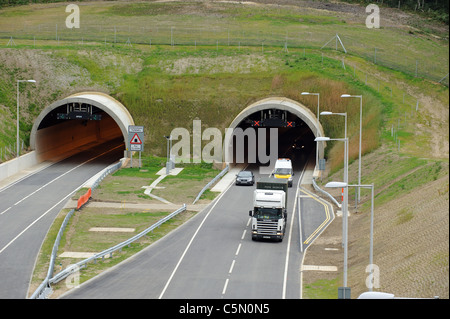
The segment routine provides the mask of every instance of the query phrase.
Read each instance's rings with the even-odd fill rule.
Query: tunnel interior
[[[123,135],[119,126],[116,122],[110,115],[100,108],[89,103],[75,102],[68,102],[55,107],[44,116],[37,125],[37,129],[35,135],[35,150],[41,160],[56,160],[62,157],[66,157],[95,146],[110,141],[115,141],[115,144],[123,143]]]
[[[243,148],[239,145],[241,137],[233,136],[233,163],[241,163],[243,159],[245,164],[255,163],[263,166],[268,165],[267,158],[260,158],[258,151],[259,146],[264,148],[260,150],[268,155],[276,153],[276,158],[290,158],[295,168],[303,164],[312,152],[316,152],[316,142],[314,142],[315,135],[307,124],[295,114],[286,110],[274,108],[270,108],[256,111],[250,114],[238,123],[237,128],[245,132],[255,132],[250,134],[244,134],[243,144]],[[276,129],[276,144],[271,138],[270,129]],[[252,127],[255,130],[247,130]]]

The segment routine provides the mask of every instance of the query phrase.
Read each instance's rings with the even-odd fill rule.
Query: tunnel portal
[[[229,150],[225,157],[225,161],[230,164],[248,163],[256,163],[262,165],[266,164],[269,155],[279,158],[290,158],[294,163],[306,160],[306,156],[316,152],[317,143],[314,140],[316,136],[323,136],[323,130],[315,115],[307,108],[303,105],[295,101],[286,98],[274,97],[262,100],[252,104],[245,108],[233,121],[230,126],[234,133],[232,136],[226,136],[225,145]],[[317,154],[319,159],[323,157],[324,143],[318,143],[319,148]],[[276,136],[270,133],[270,129],[276,129]],[[254,130],[247,130],[250,128],[254,128]],[[260,153],[261,146],[263,148]]]
[[[40,161],[56,159],[65,156],[73,154],[79,150],[91,145],[102,143],[111,140],[117,140],[122,143],[127,137],[128,125],[135,125],[132,117],[124,106],[112,97],[102,93],[96,92],[83,92],[55,102],[43,110],[34,123],[30,138],[30,146],[36,153]]]

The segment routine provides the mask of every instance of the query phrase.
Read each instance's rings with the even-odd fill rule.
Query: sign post
[[[129,125],[128,128],[128,136],[127,147],[130,152],[131,156],[131,167],[133,167],[133,160],[132,155],[133,157],[133,152],[139,152],[139,167],[141,167],[141,152],[143,151],[144,145],[144,128],[143,126],[139,126]]]

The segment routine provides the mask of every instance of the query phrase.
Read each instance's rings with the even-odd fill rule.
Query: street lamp
[[[17,125],[16,143],[17,144],[16,147],[17,150],[16,155],[17,159],[19,156],[19,83],[22,82],[36,83],[36,81],[34,80],[17,80],[17,122],[16,127]]]
[[[317,136],[321,135],[320,134],[319,129],[319,109],[320,97],[320,93],[314,93],[306,92],[302,92],[301,95],[316,95],[317,97]],[[316,167],[318,164],[318,148],[316,145]]]
[[[348,267],[347,263],[348,259],[348,236],[347,238],[348,232],[348,187],[344,187],[344,195],[342,208],[343,220],[343,235],[344,257],[344,266],[343,283],[344,289],[347,289],[347,271]],[[315,139],[316,142],[321,141],[329,141],[333,140],[340,141],[345,141],[344,167],[344,183],[341,185],[348,185],[348,137],[342,138],[319,137]]]
[[[341,97],[344,98],[353,97],[360,98],[360,125],[359,144],[359,157],[358,176],[358,184],[361,184],[361,151],[362,131],[362,95],[358,95],[342,94]],[[360,189],[358,188],[357,202],[361,201],[360,200]]]
[[[344,129],[344,138],[347,138],[347,113],[335,113],[328,111],[324,111],[319,114],[327,116],[328,115],[339,115],[344,116],[345,120]],[[348,155],[347,156],[346,158],[344,155],[344,168],[346,167],[348,168]],[[348,182],[348,169],[344,171],[344,180],[347,180]],[[348,154],[348,144],[347,142],[345,145],[344,152],[344,154]],[[346,226],[343,222],[343,232],[345,232],[345,228]]]
[[[163,136],[166,138],[167,142],[167,153],[166,170],[166,175],[169,175],[171,166],[170,159],[171,145],[170,145],[172,140],[172,136],[170,135],[168,136]]]
[[[374,213],[374,184],[363,185],[359,184],[355,185],[348,185],[347,183],[337,182],[330,182],[325,185],[325,187],[330,188],[339,188],[358,187],[358,189],[363,188],[370,188],[371,190],[371,208],[370,231],[370,238],[369,259],[370,273],[373,279],[373,235]],[[372,291],[373,287],[372,283],[369,287],[369,291]]]

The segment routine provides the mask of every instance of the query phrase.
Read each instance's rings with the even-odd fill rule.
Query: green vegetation
[[[426,1],[428,2],[417,0],[384,0],[382,3],[377,2],[377,5],[384,6],[382,7],[400,8],[405,11],[414,12],[447,24],[449,24],[449,2],[446,0],[442,0]],[[362,0],[344,0],[342,1],[353,3],[360,3],[366,5],[368,1]]]
[[[303,299],[337,299],[337,293],[339,285],[339,281],[340,279],[336,277],[335,279],[320,279],[310,284],[305,285],[303,289]]]
[[[28,146],[32,122],[46,106],[75,92],[91,89],[108,93],[127,106],[137,125],[145,125],[146,142],[142,168],[123,169],[106,178],[93,196],[96,200],[155,203],[144,192],[143,186],[149,186],[157,177],[156,172],[165,165],[166,136],[177,126],[192,130],[192,120],[202,120],[202,128],[215,127],[223,131],[243,108],[253,102],[271,96],[283,96],[300,102],[316,114],[316,99],[300,95],[301,91],[320,92],[321,111],[347,112],[350,144],[351,182],[356,181],[359,129],[359,99],[340,99],[342,93],[363,95],[363,154],[369,157],[376,152],[386,152],[380,161],[363,168],[363,183],[374,183],[377,191],[376,206],[391,201],[397,196],[416,191],[419,187],[448,173],[448,86],[437,83],[448,71],[448,30],[440,24],[429,27],[429,21],[415,16],[404,24],[393,15],[389,24],[375,31],[364,26],[366,15],[339,11],[340,3],[328,2],[336,11],[300,7],[292,0],[280,1],[290,6],[247,5],[234,3],[173,1],[165,3],[149,2],[80,2],[83,27],[79,30],[63,28],[66,4],[5,7],[29,1],[0,1],[0,114],[0,148],[15,143],[16,78],[37,78],[37,86],[21,85],[20,134]],[[86,240],[99,242],[87,249],[96,251],[123,239],[113,237],[110,243],[85,231],[90,225],[119,224],[142,228],[167,213],[129,210],[102,210],[77,217],[69,225],[81,236],[77,239],[69,233],[62,241],[65,249],[80,248]],[[152,193],[174,203],[191,203],[200,189],[219,172],[209,164],[185,165],[182,174],[165,178]],[[338,280],[316,281],[305,289],[305,295],[311,298],[336,298]],[[342,174],[343,144],[335,141],[326,148],[327,164],[333,174]],[[340,137],[344,134],[343,121],[330,116],[320,118],[327,136]],[[63,217],[59,215],[43,248],[42,260],[46,260]],[[136,243],[105,263],[111,265],[142,249],[141,243]],[[393,216],[399,226],[414,219],[414,211],[404,209]],[[171,221],[142,241],[148,244],[172,229]],[[319,49],[338,32],[348,52],[334,51],[334,41]],[[100,263],[88,267],[87,276],[91,276],[105,268]],[[202,198],[210,200],[216,195],[208,190]],[[438,7],[439,20],[449,21]],[[36,267],[41,273],[46,269],[43,262]],[[14,37],[15,45],[7,45],[9,38]],[[370,204],[367,200],[362,207],[367,212]],[[182,223],[188,216],[172,223]],[[444,258],[448,256],[436,256],[437,262]],[[367,198],[368,190],[360,192]]]
[[[375,33],[365,27],[363,21],[355,22],[353,17],[345,15],[339,17],[317,9],[304,9],[294,6],[247,6],[230,3],[183,2],[158,3],[154,2],[122,3],[112,1],[89,4],[79,2],[84,27],[77,29],[57,28],[59,40],[55,40],[55,25],[59,25],[64,4],[53,6],[21,6],[1,9],[0,28],[6,37],[14,36],[16,47],[5,49],[4,54],[17,49],[42,56],[41,49],[46,53],[59,70],[61,65],[67,70],[61,83],[72,77],[66,86],[57,87],[47,79],[38,82],[40,96],[35,96],[36,88],[24,85],[21,91],[24,115],[21,121],[21,136],[27,145],[33,120],[42,109],[54,101],[86,87],[95,87],[108,92],[127,106],[137,123],[147,127],[146,152],[150,155],[165,155],[165,140],[160,136],[167,135],[175,127],[191,128],[192,119],[201,119],[203,127],[225,128],[242,108],[254,101],[268,96],[279,95],[301,101],[314,111],[315,107],[310,98],[299,96],[300,90],[316,90],[322,92],[321,105],[332,111],[347,110],[350,116],[356,115],[355,101],[343,101],[338,95],[344,91],[364,95],[365,103],[371,108],[364,115],[366,119],[364,137],[371,136],[363,148],[365,153],[380,145],[380,137],[388,128],[381,128],[401,115],[405,98],[399,98],[405,91],[393,81],[386,83],[373,82],[373,73],[394,74],[403,81],[422,87],[427,84],[414,76],[415,60],[419,58],[419,74],[426,72],[436,79],[442,77],[442,67],[435,67],[448,59],[448,44],[433,37],[410,37],[401,27],[384,28]],[[0,114],[9,111],[9,116],[1,116],[3,131],[0,146],[14,143],[15,98],[14,79],[23,74],[30,74],[29,66],[4,63],[0,83]],[[334,45],[318,50],[338,30],[349,53],[345,56],[330,50]],[[336,135],[342,132],[341,125],[332,119],[324,118],[324,124],[327,134]],[[27,16],[27,27],[17,34],[15,18],[21,15]],[[441,86],[430,88],[440,96],[445,96],[447,88]],[[377,65],[370,63],[374,60],[373,47],[377,48]],[[380,65],[399,69],[407,73],[394,72]],[[355,135],[355,124],[351,123],[350,131]],[[344,58],[348,68],[343,68],[342,62]],[[91,21],[103,21],[101,26]],[[282,50],[285,43],[289,51]],[[403,134],[404,139],[414,139]],[[306,29],[299,33],[298,27]],[[363,78],[369,73],[368,81]],[[406,100],[412,97],[407,93]]]

